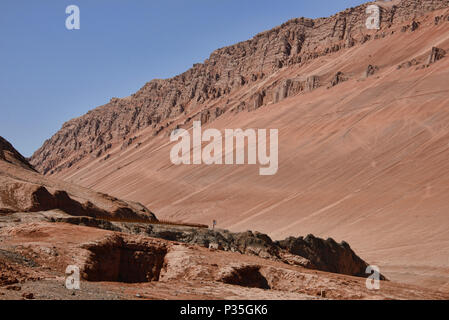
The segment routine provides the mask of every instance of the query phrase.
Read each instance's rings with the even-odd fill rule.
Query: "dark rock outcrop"
[[[317,269],[338,273],[363,277],[366,276],[365,272],[368,264],[355,254],[355,253],[346,242],[338,243],[334,240],[330,238],[326,240],[309,235],[306,238],[300,237],[297,238],[291,237],[281,241],[277,241],[276,244],[281,248],[288,251],[288,252],[305,258],[309,260],[315,265]],[[386,280],[385,279],[382,275],[382,280]]]
[[[437,47],[433,47],[429,56],[427,63],[429,65],[435,63],[445,57],[446,51],[442,49]]]

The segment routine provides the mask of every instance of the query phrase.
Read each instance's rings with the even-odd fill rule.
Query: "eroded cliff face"
[[[389,29],[394,25],[410,22],[410,26],[404,24],[404,31],[420,28],[413,20],[429,11],[449,7],[449,0],[398,0],[390,2],[376,2],[381,8],[381,30],[368,30],[365,26],[367,4],[346,10],[328,18],[313,19],[301,18],[291,20],[276,28],[259,34],[250,40],[216,50],[204,63],[196,64],[186,72],[171,79],[150,81],[132,96],[121,99],[115,97],[107,104],[97,108],[78,118],[69,121],[31,157],[31,163],[36,169],[45,174],[50,174],[63,170],[88,157],[96,158],[107,155],[108,150],[117,145],[125,148],[131,144],[143,129],[150,128],[152,135],[157,135],[168,128],[189,126],[193,120],[200,120],[205,124],[227,112],[251,111],[269,103],[275,103],[288,96],[313,90],[321,85],[320,76],[312,73],[301,75],[292,79],[274,79],[273,75],[293,65],[305,65],[309,61],[345,48],[361,45],[373,39],[388,37],[393,32]],[[435,23],[446,21],[448,17],[442,16]]]

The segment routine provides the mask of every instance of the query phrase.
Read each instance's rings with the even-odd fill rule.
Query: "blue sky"
[[[123,97],[135,92],[151,79],[171,77],[188,69],[195,63],[204,61],[215,49],[249,39],[258,33],[272,28],[292,18],[305,16],[312,18],[329,16],[344,9],[366,2],[361,0],[316,0],[312,1],[286,0],[170,0],[161,1],[140,0],[0,0],[0,135],[10,141],[24,156],[29,156],[60,128],[63,123],[109,101],[111,97]],[[65,28],[66,7],[73,4],[80,8],[81,29],[69,31]]]

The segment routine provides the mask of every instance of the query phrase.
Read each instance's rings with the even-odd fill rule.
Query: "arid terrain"
[[[206,227],[171,225],[162,223],[147,209],[137,203],[129,203],[70,184],[42,176],[4,139],[0,138],[0,267],[0,299],[283,299],[448,299],[449,294],[391,282],[381,274],[381,290],[368,290],[365,281],[367,263],[357,256],[346,242],[338,243],[331,239],[323,240],[311,235],[274,242],[266,235],[256,232],[232,233],[225,230],[212,230]],[[80,288],[76,290],[66,288],[67,266],[78,266],[81,280]]]
[[[328,18],[313,19],[299,18],[257,35],[253,39],[214,51],[206,61],[171,79],[152,80],[130,97],[116,98],[81,117],[69,121],[27,161],[5,142],[0,143],[9,156],[0,157],[1,202],[0,209],[0,262],[1,266],[0,283],[6,286],[9,278],[23,282],[20,290],[0,288],[0,298],[20,297],[28,291],[41,298],[164,298],[359,299],[449,299],[449,56],[449,0],[395,0],[375,3],[381,7],[380,30],[368,30],[365,25],[367,4],[346,10]],[[177,128],[191,130],[194,120],[200,120],[204,129],[279,129],[279,171],[273,176],[259,176],[259,165],[174,165],[170,160],[170,133]],[[63,287],[64,269],[69,264],[81,265],[86,289],[73,294]],[[367,291],[361,270],[368,264],[377,265],[387,280],[379,291]],[[162,225],[156,219],[208,225],[217,220],[217,230]],[[128,283],[144,275],[154,281],[146,283]],[[137,259],[137,266],[129,269],[122,259]],[[295,252],[293,242],[301,248]]]

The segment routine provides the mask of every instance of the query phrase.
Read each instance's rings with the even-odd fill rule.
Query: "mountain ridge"
[[[260,84],[281,69],[288,66],[305,64],[311,60],[368,41],[377,37],[385,37],[389,28],[393,25],[437,9],[446,8],[449,4],[448,0],[398,0],[391,2],[374,2],[381,7],[381,30],[370,31],[364,28],[366,17],[365,11],[370,2],[354,8],[347,9],[328,18],[309,19],[305,18],[292,19],[277,27],[260,33],[249,40],[215,50],[204,63],[198,63],[184,73],[168,79],[154,79],[146,84],[133,95],[123,98],[112,98],[109,103],[94,109],[83,116],[67,121],[58,132],[44,143],[32,156],[30,162],[39,171],[45,174],[61,171],[88,157],[98,158],[106,154],[113,145],[121,144],[124,149],[133,142],[140,131],[151,126],[153,136],[170,127],[186,125],[196,119],[206,123],[230,111],[253,110],[267,103],[273,93],[270,84],[261,90],[256,89]],[[309,79],[304,79],[294,89],[296,93],[320,85],[314,81],[311,85]],[[228,102],[229,94],[241,90],[245,86],[250,92]],[[188,116],[183,122],[177,120],[183,116]]]

